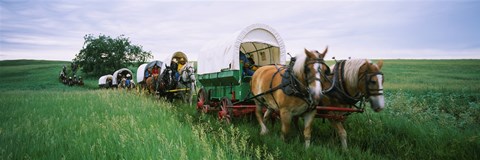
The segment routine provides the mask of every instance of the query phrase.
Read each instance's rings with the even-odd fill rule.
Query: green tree
[[[94,76],[98,76],[108,74],[112,74],[115,70],[129,66],[138,64],[146,62],[149,59],[153,58],[153,57],[150,51],[144,51],[141,46],[131,44],[130,40],[122,35],[121,35],[114,39],[109,36],[104,35],[100,35],[97,37],[91,34],[89,34],[84,36],[85,41],[82,48],[73,61],[79,65],[84,73],[88,75]]]

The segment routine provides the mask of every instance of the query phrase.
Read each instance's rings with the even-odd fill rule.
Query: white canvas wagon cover
[[[180,58],[183,58],[187,64],[189,62],[188,59],[187,55],[184,53],[180,51],[178,51],[176,52],[170,56],[165,59],[165,61],[164,61],[167,66],[170,66],[172,60],[173,61],[175,59],[177,59],[177,64]]]
[[[109,77],[113,79],[113,76],[111,75],[103,75],[105,76],[101,76],[99,79],[98,84],[101,85],[105,85],[106,83],[107,78],[109,78]]]
[[[278,33],[270,26],[263,24],[253,24],[237,32],[231,37],[212,42],[208,44],[203,48],[198,56],[198,74],[215,73],[225,69],[230,70],[240,70],[239,50],[245,53],[255,53],[254,59],[256,63],[261,65],[274,64],[285,64],[286,58],[286,49],[283,40]]]
[[[137,70],[136,75],[137,73],[137,83],[139,83],[143,82],[145,74],[145,70],[148,63],[143,63],[145,64],[140,65]]]
[[[123,72],[125,71],[129,72],[132,77],[133,75],[132,71],[131,71],[127,68],[123,68],[121,69],[120,69],[114,72],[112,80],[112,85],[116,86],[117,84],[118,86],[118,82],[117,80],[118,74]]]
[[[159,67],[159,72],[161,73],[163,66],[164,63],[163,62],[158,60],[155,60],[148,63],[143,64],[139,66],[136,73],[137,75],[137,83],[143,82],[145,77],[145,71],[150,68],[154,67],[155,65]]]

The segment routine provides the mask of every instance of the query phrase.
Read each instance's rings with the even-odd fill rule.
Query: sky
[[[261,23],[269,25],[277,31],[284,41],[287,52],[295,53],[304,49],[323,50],[327,45],[329,49],[327,57],[347,58],[392,59],[480,59],[480,1],[325,1],[165,1],[143,0],[121,1],[106,0],[102,1],[10,0],[0,0],[0,60],[23,59],[70,60],[82,49],[85,35],[92,34],[97,36],[102,34],[114,37],[125,35],[134,44],[143,46],[144,50],[153,52],[154,58],[162,60],[177,51],[181,51],[187,54],[189,59],[196,60],[202,47],[211,41],[230,35],[254,23]]]

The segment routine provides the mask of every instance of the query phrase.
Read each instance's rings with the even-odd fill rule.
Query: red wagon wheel
[[[224,121],[228,124],[232,123],[231,122],[231,113],[232,115],[231,107],[233,107],[231,100],[230,101],[227,97],[223,97],[221,102],[220,111],[218,113],[218,117],[220,121]]]
[[[207,97],[208,97],[207,93],[206,93],[204,88],[201,88],[198,93],[197,96],[197,106],[196,108],[198,112],[202,112],[207,113],[208,111],[208,107],[207,103],[208,105],[207,99],[208,101]]]

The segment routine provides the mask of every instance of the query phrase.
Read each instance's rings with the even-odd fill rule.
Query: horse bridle
[[[308,99],[305,100],[309,105],[311,107],[315,106],[312,93],[311,94],[308,85],[313,81],[318,81],[321,83],[322,72],[321,68],[324,64],[329,70],[328,65],[326,65],[324,60],[323,58],[307,58],[307,64],[306,62],[304,67],[305,78],[306,84],[307,86],[304,86],[306,91],[309,94]],[[317,63],[321,65],[314,71],[320,72],[319,73],[321,78],[313,77],[313,80],[309,76],[309,74],[305,74],[311,70],[308,67],[308,65],[312,64],[316,64]],[[320,90],[320,94],[323,95],[323,94]]]
[[[316,71],[320,73],[320,78],[315,77],[314,76],[313,81],[319,81],[321,82],[321,76],[326,74],[322,74],[322,70],[321,69],[322,65],[325,65],[329,71],[331,69],[326,64],[323,58],[307,58],[308,63],[306,63],[304,67],[305,67],[305,72],[309,72],[310,69],[307,66],[311,64],[314,64],[319,63],[320,65],[317,69],[316,67]],[[307,85],[311,82],[312,82],[311,78],[308,75],[310,74],[304,74],[306,75],[306,79]]]
[[[195,69],[191,66],[187,66],[186,68],[185,66],[185,69],[181,71],[180,75],[182,75],[185,71],[187,74],[188,81],[184,81],[182,77],[181,79],[182,81],[186,83],[190,83],[193,82],[193,79],[189,76],[194,75],[194,70],[192,69]],[[193,70],[190,70],[191,69]],[[191,73],[193,74],[190,74]]]
[[[370,85],[368,84],[375,81],[372,81],[372,77],[379,75],[382,75],[382,80],[383,78],[383,73],[378,71],[378,72],[371,73],[367,73],[365,76],[365,81],[366,89],[365,87],[366,93],[366,97],[374,96],[378,96],[383,95],[383,89],[370,89],[368,86]],[[377,93],[372,93],[372,91],[375,92]]]

